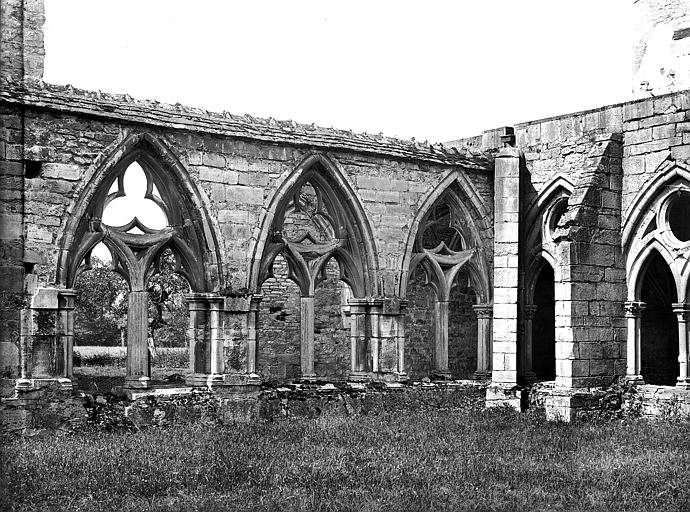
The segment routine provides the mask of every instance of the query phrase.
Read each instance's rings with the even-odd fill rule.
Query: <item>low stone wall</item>
[[[225,424],[229,423],[298,418],[312,418],[324,415],[343,415],[373,414],[385,410],[455,409],[478,410],[484,407],[486,385],[475,381],[455,381],[436,383],[416,383],[409,385],[390,383],[306,384],[294,384],[278,387],[241,386],[221,388],[213,391],[196,388],[167,388],[143,392],[130,392],[122,395],[102,394],[67,393],[63,390],[44,388],[31,398],[16,391],[15,397],[2,399],[0,410],[2,431],[24,434],[42,430],[77,430],[88,428],[112,430],[127,429],[136,430],[150,426],[164,426],[188,423]]]

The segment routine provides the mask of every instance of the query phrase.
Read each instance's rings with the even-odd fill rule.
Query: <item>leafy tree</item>
[[[77,293],[75,304],[75,342],[80,345],[94,345],[113,346],[122,344],[126,341],[128,293],[128,287],[124,279],[112,270],[106,262],[92,256],[92,269],[81,274],[74,287]],[[187,310],[183,296],[189,291],[189,285],[184,278],[175,272],[175,259],[172,251],[167,250],[160,257],[157,268],[147,284],[149,299],[148,307],[149,331],[153,337],[157,346],[184,346],[187,323]]]
[[[81,274],[75,284],[75,290],[77,294],[75,300],[75,343],[82,345],[100,345],[113,346],[121,343],[123,329],[126,329],[127,301],[128,287],[124,279],[112,270],[107,263],[92,256],[92,269]]]
[[[148,281],[147,288],[149,295],[149,304],[148,311],[150,331],[157,346],[165,346],[172,347],[185,345],[185,331],[187,327],[187,310],[184,299],[184,295],[189,292],[189,285],[185,278],[175,272],[175,256],[168,248],[160,257],[157,270]]]

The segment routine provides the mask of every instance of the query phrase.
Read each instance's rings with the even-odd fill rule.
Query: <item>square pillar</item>
[[[522,189],[521,178],[521,152],[515,147],[502,147],[495,158],[494,197],[494,277],[492,334],[493,338],[492,353],[492,384],[487,388],[486,405],[491,406],[507,405],[516,409],[520,409],[520,396],[514,390],[517,385],[518,309],[520,233]]]

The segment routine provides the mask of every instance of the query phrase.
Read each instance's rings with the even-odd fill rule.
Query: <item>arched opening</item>
[[[645,265],[639,290],[640,299],[645,305],[641,320],[641,371],[644,381],[649,384],[664,385],[675,385],[679,372],[678,322],[671,305],[677,301],[677,296],[675,282],[670,269],[663,258],[657,251],[653,251]]]
[[[470,276],[471,259],[475,254],[475,249],[467,247],[467,241],[473,238],[457,201],[450,193],[445,193],[434,203],[420,223],[411,264],[411,272],[406,291],[408,302],[405,321],[407,338],[405,345],[406,370],[412,379],[434,376],[442,378],[467,379],[478,376],[478,317],[474,309],[479,293],[474,288]]]
[[[113,270],[111,253],[102,242],[93,249],[88,266],[79,275],[74,284],[75,295],[74,326],[74,376],[79,389],[91,392],[108,392],[115,386],[124,385],[126,362],[127,316],[129,287],[125,279]]]
[[[276,193],[269,209],[256,250],[261,256],[253,265],[251,283],[263,292],[257,335],[259,351],[258,358],[260,371],[272,379],[345,380],[350,371],[367,372],[372,360],[359,346],[353,351],[351,344],[362,337],[350,337],[350,298],[366,302],[366,297],[375,296],[373,240],[364,215],[351,189],[336,167],[323,157],[314,154],[304,162]],[[366,315],[361,315],[355,326],[364,333]],[[287,328],[286,321],[291,321],[297,332],[297,344],[292,329]],[[361,355],[359,362],[353,359],[354,353]]]
[[[258,372],[263,380],[282,382],[300,378],[300,289],[288,276],[288,263],[282,255],[278,255],[275,259],[272,266],[272,276],[264,281],[261,290],[263,298],[260,304],[260,348],[258,358]]]
[[[555,340],[555,285],[553,268],[548,263],[544,263],[536,280],[533,295],[533,302],[532,337],[532,370],[538,380],[546,381],[555,379],[556,375]]]
[[[125,386],[133,388],[144,388],[150,386],[152,365],[180,371],[175,373],[178,381],[183,377],[183,366],[188,355],[184,355],[186,314],[183,296],[189,291],[204,293],[220,285],[217,245],[198,191],[179,162],[165,145],[148,135],[134,135],[129,137],[106,159],[84,188],[68,221],[63,240],[57,279],[68,288],[72,287],[83,272],[92,270],[95,247],[102,243],[112,256],[110,267],[124,278],[127,285],[126,372]],[[172,350],[181,354],[172,356]]]

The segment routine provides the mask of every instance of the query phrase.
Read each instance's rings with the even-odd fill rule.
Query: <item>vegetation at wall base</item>
[[[323,416],[319,418],[211,426],[201,423],[143,430],[93,431],[77,434],[4,440],[0,481],[3,510],[27,511],[232,510],[537,510],[687,510],[690,506],[690,426],[688,422],[629,420],[569,424],[545,422],[539,414],[518,414],[504,408],[479,411],[388,411],[357,417]]]

